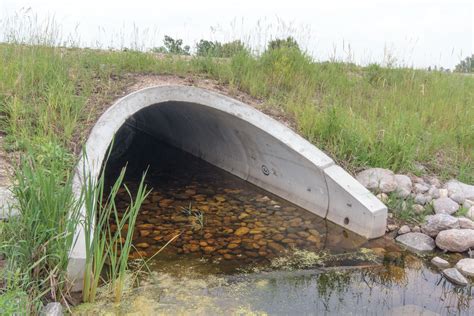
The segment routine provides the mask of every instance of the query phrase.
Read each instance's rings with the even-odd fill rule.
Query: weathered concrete
[[[138,91],[119,100],[102,115],[92,130],[86,144],[85,152],[87,159],[79,161],[74,182],[75,191],[78,195],[84,181],[82,177],[84,168],[92,179],[97,179],[109,145],[116,134],[118,139],[116,146],[121,146],[126,150],[131,127],[138,129],[176,147],[192,154],[231,173],[335,223],[368,238],[375,238],[384,235],[388,208],[324,153],[288,128],[250,106],[225,96],[203,89],[185,86],[159,86]],[[81,278],[85,255],[84,234],[80,229],[77,242],[71,253],[70,278]]]

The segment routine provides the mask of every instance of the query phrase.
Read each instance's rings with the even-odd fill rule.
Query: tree
[[[242,51],[246,51],[246,47],[240,40],[236,40],[231,42],[228,42],[223,44],[217,41],[210,41],[202,39],[196,45],[196,55],[201,56],[220,57],[227,58],[231,57]]]
[[[285,39],[276,39],[269,42],[268,45],[267,50],[272,50],[284,48],[290,49],[294,49],[300,51],[299,45],[295,39],[291,36],[290,36]]]
[[[152,51],[158,53],[172,54],[179,55],[190,55],[190,46],[187,45],[183,46],[183,40],[181,39],[176,39],[176,40],[171,37],[167,35],[165,35],[164,40],[164,46],[161,46],[157,48],[153,48]]]
[[[455,66],[455,72],[466,73],[473,73],[474,71],[474,54],[471,54],[473,55],[467,57],[463,60],[461,60],[459,64]]]

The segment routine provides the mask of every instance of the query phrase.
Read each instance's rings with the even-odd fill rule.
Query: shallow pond
[[[137,251],[132,252],[132,258],[149,258],[171,239],[170,244],[148,264],[152,273],[143,278],[141,286],[130,291],[123,304],[116,306],[103,301],[93,306],[82,305],[75,313],[124,314],[284,314],[386,314],[413,315],[421,311],[442,314],[474,314],[473,290],[469,287],[459,288],[446,281],[428,262],[430,258],[423,258],[403,251],[388,237],[368,241],[250,184],[187,154],[147,139],[145,143],[134,143],[134,156],[124,156],[108,165],[111,171],[126,161],[130,161],[127,183],[132,189],[137,185],[137,172],[149,165],[147,184],[154,189],[143,205],[137,223],[134,242]],[[118,207],[125,208],[129,201],[123,191],[118,198]],[[444,257],[454,263],[456,258]]]

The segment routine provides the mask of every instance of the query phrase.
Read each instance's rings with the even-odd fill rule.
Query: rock
[[[427,180],[427,181],[432,187],[439,188],[441,185],[441,183],[439,179],[435,177],[429,177]]]
[[[447,230],[444,230],[439,233],[436,238],[436,245],[443,250],[454,252],[465,252],[470,248],[474,248],[474,230],[470,229],[451,229]]]
[[[459,217],[461,218],[458,218],[460,228],[463,229],[474,229],[474,223],[473,221],[469,219],[464,217]]]
[[[440,196],[439,189],[435,187],[431,187],[428,192],[427,194],[433,198],[431,199],[436,199],[440,198]]]
[[[448,196],[452,199],[458,203],[462,204],[463,203],[465,199],[474,200],[474,185],[470,185],[460,182],[456,180],[449,180],[445,185],[445,187],[448,191]]]
[[[460,260],[459,260],[456,265],[456,268],[465,276],[470,277],[474,277],[474,259],[469,258],[465,258]]]
[[[413,211],[417,214],[419,214],[423,212],[424,212],[425,209],[424,206],[423,206],[419,204],[414,204],[412,207]]]
[[[364,186],[368,189],[371,190],[379,191],[383,193],[387,193],[395,191],[397,188],[397,183],[393,172],[387,169],[377,168],[371,168],[361,172],[357,174],[356,179]]]
[[[436,237],[440,231],[451,229],[459,228],[459,222],[457,218],[447,214],[438,214],[434,215],[426,216],[426,222],[422,225],[421,229],[423,233],[428,235],[432,237]]]
[[[446,189],[439,189],[438,192],[439,192],[439,196],[440,198],[447,197],[448,197],[448,190]]]
[[[307,237],[306,240],[312,243],[316,243],[319,244],[320,242],[320,238],[316,236],[312,235],[311,235]]]
[[[399,197],[406,198],[409,196],[412,190],[412,183],[411,179],[407,176],[406,175],[396,174],[394,177],[397,185],[396,192],[396,193]]]
[[[42,308],[40,315],[45,316],[62,316],[63,314],[63,309],[62,305],[58,302],[51,302]]]
[[[424,205],[430,203],[432,201],[432,197],[431,196],[426,194],[419,193],[415,195],[414,202],[417,204]]]
[[[136,247],[139,248],[148,248],[149,246],[149,244],[145,242],[140,243],[136,244]]]
[[[386,203],[388,202],[388,195],[385,193],[380,193],[376,195],[376,196],[381,202]]]
[[[411,232],[399,236],[395,239],[402,244],[408,249],[415,252],[419,252],[430,251],[435,248],[435,243],[433,239],[429,236],[422,233],[415,233]]]
[[[412,228],[412,232],[421,232],[421,228],[419,226],[415,226]]]
[[[463,204],[463,208],[467,209],[469,210],[473,205],[474,207],[474,201],[467,199],[466,198]]]
[[[387,226],[387,230],[391,232],[392,231],[394,231],[398,229],[398,225],[394,224],[388,224]]]
[[[411,230],[409,226],[407,225],[403,225],[403,227],[402,225],[398,231],[399,236],[400,235],[405,234],[411,232]]]
[[[267,246],[273,250],[278,253],[285,252],[285,248],[281,245],[277,243],[273,242],[269,242]]]
[[[440,213],[452,214],[456,212],[459,208],[459,204],[450,198],[440,198],[433,201],[433,207],[435,211],[435,213],[439,214]]]
[[[468,282],[464,276],[455,268],[450,268],[443,270],[442,273],[446,278],[447,279],[453,283],[458,284],[456,285],[461,285],[463,286],[468,285]]]
[[[431,263],[437,267],[442,269],[447,268],[450,266],[449,262],[437,256],[433,258],[432,257]]]
[[[244,212],[245,213],[241,213],[238,217],[239,220],[241,220],[249,216],[249,214],[248,214]]]
[[[466,216],[472,220],[474,220],[474,206],[472,206],[468,211],[466,214]]]
[[[416,183],[413,188],[415,193],[424,193],[428,191],[430,189],[429,186],[424,183]]]
[[[240,236],[244,235],[249,233],[250,229],[246,227],[241,227],[237,229],[234,233],[235,235]]]

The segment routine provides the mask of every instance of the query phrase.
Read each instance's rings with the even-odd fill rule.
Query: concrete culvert
[[[385,232],[387,207],[339,166],[328,156],[287,127],[250,106],[231,98],[203,89],[186,86],[158,86],[137,91],[119,100],[103,114],[93,128],[87,141],[85,149],[87,160],[79,162],[74,181],[76,192],[80,192],[83,181],[82,176],[84,167],[93,179],[97,179],[112,139],[115,138],[113,155],[118,156],[127,151],[130,144],[138,131],[202,159],[301,207],[319,216],[327,219],[369,239],[382,236]],[[78,233],[79,238],[71,252],[69,271],[70,277],[77,280],[81,280],[85,259],[84,233],[81,228]]]

